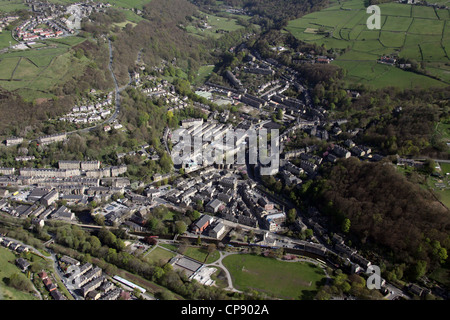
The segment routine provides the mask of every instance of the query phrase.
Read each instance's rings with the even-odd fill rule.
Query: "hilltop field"
[[[423,87],[440,86],[450,85],[450,63],[449,59],[450,41],[450,15],[449,10],[430,7],[395,3],[380,4],[381,14],[381,30],[368,30],[366,23],[371,14],[366,13],[366,3],[362,0],[334,1],[326,9],[306,15],[301,18],[289,21],[286,30],[302,41],[322,45],[329,49],[341,50],[345,52],[332,62],[348,71],[345,79],[351,84],[361,83],[377,88],[389,85],[405,88],[412,88],[418,85]],[[394,55],[398,57],[416,61],[429,74],[425,75],[406,71],[387,65],[380,64],[375,61],[384,55]]]

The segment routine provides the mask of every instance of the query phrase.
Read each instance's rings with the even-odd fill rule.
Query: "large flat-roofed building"
[[[185,273],[189,278],[191,276],[202,267],[202,263],[196,260],[184,256],[182,257],[176,257],[172,259],[170,263],[172,264],[175,269],[178,269]]]

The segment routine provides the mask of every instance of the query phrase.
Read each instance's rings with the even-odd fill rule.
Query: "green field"
[[[22,292],[11,287],[8,287],[5,281],[12,275],[16,273],[22,272],[15,266],[14,262],[17,257],[10,251],[4,248],[0,248],[0,300],[34,300],[37,298],[32,295],[27,293]]]
[[[197,77],[195,79],[194,84],[201,84],[205,82],[209,77],[214,69],[214,65],[207,65],[205,66],[201,66],[198,71]]]
[[[207,248],[188,247],[184,253],[183,252],[184,255],[204,263],[212,263],[217,260],[220,256],[219,252],[217,250],[208,255]]]
[[[430,8],[393,3],[380,4],[381,14],[381,30],[368,30],[366,22],[370,15],[366,11],[363,0],[347,0],[349,1],[332,2],[329,8],[309,14],[289,22],[286,30],[302,41],[323,45],[328,49],[350,49],[337,57],[333,63],[347,69],[347,75],[345,79],[350,84],[362,83],[377,88],[391,85],[404,88],[442,86],[450,85],[450,61],[448,53],[450,41],[450,18],[448,10]],[[377,64],[376,60],[383,55],[396,55],[401,58],[407,58],[426,63],[425,69],[432,75],[438,79],[406,71],[390,66]]]
[[[11,43],[11,45],[13,45],[17,44],[17,41],[16,41],[12,38],[11,33],[10,31],[5,30],[1,32],[0,33],[0,49],[6,48],[10,46],[10,41]]]
[[[265,257],[247,254],[237,254],[228,256],[223,259],[223,264],[231,274],[234,286],[240,290],[252,289],[272,295],[282,299],[312,299],[321,282],[325,277],[323,270],[319,267],[310,263],[302,262],[287,262]]]
[[[172,258],[176,255],[176,254],[170,251],[166,250],[162,248],[156,247],[146,256],[146,261],[150,262],[151,263],[157,263],[161,262],[166,263]]]
[[[17,10],[24,9],[28,9],[29,7],[25,5],[23,0],[10,0],[12,1],[6,0],[0,0],[0,13],[1,11],[6,12],[11,12]]]
[[[237,22],[236,16],[229,14],[225,16],[219,16],[211,14],[205,14],[208,27],[206,28],[200,28],[197,26],[198,18],[192,17],[193,23],[186,27],[186,31],[189,33],[199,37],[208,37],[219,38],[224,34],[221,32],[226,32],[224,33],[235,31],[244,27]],[[241,18],[245,19],[249,19],[249,16],[242,16]]]
[[[55,87],[66,81],[76,74],[81,73],[89,62],[88,58],[76,59],[70,51],[71,47],[85,40],[84,38],[74,36],[60,39],[54,39],[43,42],[44,46],[34,49],[10,51],[6,53],[0,54],[0,86],[10,91],[15,91],[21,95],[24,99],[31,101],[37,98],[48,98],[53,97],[51,90]]]

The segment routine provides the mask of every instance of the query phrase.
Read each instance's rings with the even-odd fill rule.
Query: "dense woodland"
[[[135,26],[127,25],[122,31],[118,33],[114,41],[114,71],[120,83],[124,84],[128,82],[128,72],[134,68],[139,51],[142,50],[142,57],[143,62],[150,66],[155,66],[160,65],[162,59],[170,63],[175,57],[177,65],[182,66],[184,70],[194,72],[209,53],[204,44],[201,40],[187,34],[179,25],[185,22],[187,17],[193,15],[196,11],[196,7],[187,1],[183,0],[156,0],[144,6],[143,13],[144,20],[140,22]]]
[[[417,271],[422,267],[423,272],[433,270],[447,259],[447,252],[450,248],[450,211],[439,202],[432,193],[409,181],[395,169],[390,162],[382,162],[374,163],[362,162],[355,158],[338,161],[337,165],[325,168],[321,178],[315,181],[308,190],[314,203],[327,215],[334,226],[343,226],[344,221],[348,224],[345,231],[354,236],[354,243],[366,249],[373,249],[394,264],[406,263],[409,267],[404,271],[407,278],[414,280],[425,274]]]
[[[329,3],[328,0],[280,0],[276,1],[270,0],[225,0],[224,3],[236,7],[242,7],[252,15],[256,16],[254,20],[267,27],[281,27],[289,20],[298,18],[306,14],[323,9]],[[260,19],[262,18],[269,19],[265,21]]]
[[[360,128],[364,130],[355,140],[361,143],[367,144],[377,148],[386,155],[393,154],[416,157],[425,156],[441,159],[448,159],[448,154],[443,132],[435,129],[438,123],[447,123],[449,116],[449,107],[450,91],[446,88],[401,90],[393,88],[388,88],[381,90],[364,92],[361,97],[351,103],[343,104],[336,101],[336,118],[342,117],[350,120],[342,126],[343,131],[350,129]],[[320,90],[315,90],[319,98],[332,103],[334,98],[327,93],[322,87]]]

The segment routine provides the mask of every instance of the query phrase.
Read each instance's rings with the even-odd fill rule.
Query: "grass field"
[[[20,273],[20,270],[16,267],[14,263],[16,256],[10,251],[4,248],[0,248],[0,300],[36,300],[36,297],[30,294],[22,292],[6,285],[5,280],[15,273]]]
[[[284,299],[312,299],[319,286],[321,281],[325,278],[325,274],[321,268],[309,263],[303,262],[286,262],[264,257],[247,254],[238,254],[228,256],[223,259],[223,263],[231,274],[233,280],[233,284],[238,290],[253,289]]]
[[[0,11],[7,12],[9,12],[22,9],[28,9],[29,7],[25,5],[23,0],[10,0],[12,1],[6,0],[0,0]]]
[[[170,259],[174,257],[176,254],[170,251],[166,250],[162,248],[156,247],[146,256],[146,261],[150,262],[151,263],[157,263],[162,261],[163,263],[167,263]]]
[[[6,48],[10,46],[10,41],[11,43],[11,45],[13,45],[17,44],[17,41],[16,41],[12,38],[11,33],[10,31],[5,30],[1,32],[0,33],[0,49]]]
[[[333,62],[347,70],[346,80],[349,84],[363,83],[376,88],[392,85],[404,88],[440,86],[450,85],[450,61],[448,53],[450,41],[450,18],[448,10],[430,8],[393,3],[380,4],[381,14],[381,30],[368,30],[366,22],[370,15],[366,13],[364,0],[348,0],[339,2],[331,2],[330,7],[321,11],[312,13],[298,19],[290,21],[286,29],[299,39],[308,42],[323,45],[327,48],[349,49]],[[395,55],[426,63],[426,70],[439,80],[423,75],[416,74],[393,67],[379,64],[375,61],[382,55]],[[310,31],[324,29],[325,33],[317,34]]]
[[[208,65],[204,66],[201,66],[198,71],[197,77],[195,79],[194,84],[203,84],[209,77],[214,69],[214,65]]]
[[[198,18],[193,17],[193,21],[194,21],[191,25],[187,26],[186,31],[189,33],[199,37],[208,37],[219,38],[223,35],[222,31],[227,32],[231,32],[240,29],[245,28],[237,22],[236,16],[229,14],[225,17],[215,15],[211,14],[207,14],[207,21],[209,28],[198,28],[197,26]],[[247,19],[250,17],[242,16],[243,19]]]
[[[186,249],[186,250],[183,254],[186,256],[190,257],[201,262],[207,263],[211,263],[215,261],[219,258],[220,255],[218,251],[214,251],[213,253],[209,254],[205,248],[190,247]]]
[[[0,86],[8,90],[17,92],[25,99],[31,101],[40,97],[48,98],[53,97],[51,90],[58,85],[66,81],[73,76],[81,73],[89,62],[87,58],[76,59],[70,51],[71,47],[85,40],[84,38],[74,36],[58,39],[46,40],[43,47],[21,51],[11,51],[6,53],[0,54]]]

